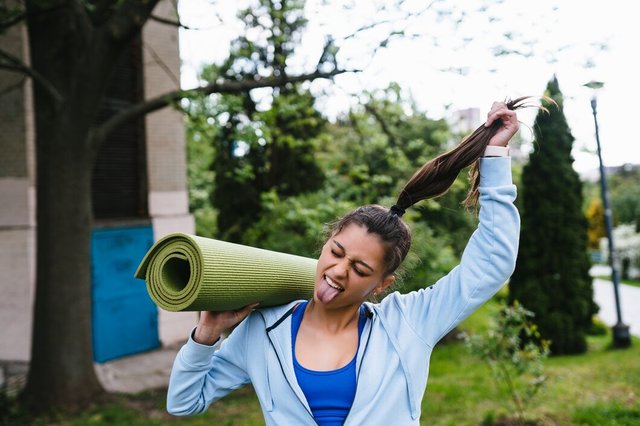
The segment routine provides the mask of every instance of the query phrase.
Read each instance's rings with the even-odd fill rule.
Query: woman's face
[[[385,276],[384,253],[384,247],[380,239],[376,234],[368,233],[365,227],[355,224],[349,224],[338,233],[332,235],[324,245],[317,264],[314,297],[314,302],[336,308],[361,304],[372,291],[381,292],[393,282],[393,275]]]

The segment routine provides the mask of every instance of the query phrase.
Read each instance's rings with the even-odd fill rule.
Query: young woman
[[[512,182],[507,143],[520,127],[514,109],[522,106],[522,98],[508,103],[494,103],[485,124],[453,150],[427,163],[408,182],[394,206],[389,209],[375,205],[363,206],[351,212],[335,223],[318,259],[314,295],[310,301],[296,301],[284,306],[254,310],[255,304],[233,312],[202,312],[197,326],[176,358],[170,379],[167,402],[168,411],[176,416],[204,412],[210,404],[243,385],[253,383],[268,425],[419,425],[422,398],[426,388],[431,352],[439,340],[499,290],[514,270],[519,235],[519,216],[514,204],[516,189]],[[394,273],[407,255],[411,239],[408,228],[401,218],[404,211],[418,201],[445,193],[460,170],[479,159],[479,175],[472,189],[479,193],[479,225],[467,245],[459,265],[435,284],[407,294],[392,293],[376,304],[367,302],[371,296],[384,292],[394,281]],[[220,339],[222,331],[239,324],[225,340]]]

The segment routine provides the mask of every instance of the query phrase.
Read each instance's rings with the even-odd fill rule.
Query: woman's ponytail
[[[502,124],[499,118],[488,127],[482,125],[453,149],[429,161],[416,172],[405,185],[401,191],[395,204],[398,209],[405,210],[424,199],[435,198],[445,194],[449,189],[462,169],[472,165],[469,174],[471,186],[467,196],[463,203],[469,209],[477,209],[479,178],[479,171],[478,160],[482,157],[487,146],[492,137],[496,134]],[[536,107],[548,111],[542,106],[532,105],[525,102],[532,97],[527,96],[505,102],[508,109],[514,110],[526,107]]]

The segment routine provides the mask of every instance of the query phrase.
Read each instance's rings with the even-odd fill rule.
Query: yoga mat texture
[[[159,307],[168,311],[220,311],[236,309],[258,301],[261,307],[280,305],[298,299],[309,299],[313,294],[316,260],[304,257],[272,251],[176,232],[160,239],[149,249],[134,275],[146,281],[147,290],[151,298]]]

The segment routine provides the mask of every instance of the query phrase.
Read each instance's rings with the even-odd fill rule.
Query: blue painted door
[[[92,316],[94,360],[100,362],[153,349],[160,345],[158,334],[158,315],[157,308],[148,295],[144,282],[133,277],[136,268],[153,243],[153,234],[151,226],[122,227],[124,228],[97,229],[93,231],[91,246],[92,276]]]

